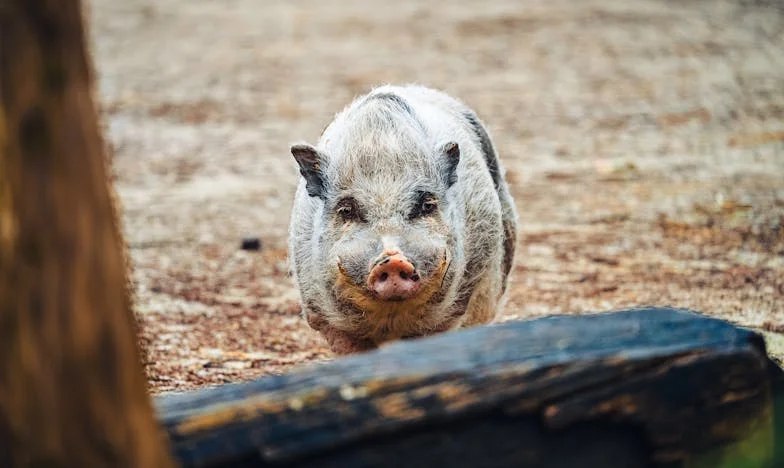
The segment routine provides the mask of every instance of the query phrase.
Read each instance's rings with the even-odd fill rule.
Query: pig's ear
[[[301,175],[305,179],[307,192],[312,197],[318,197],[324,200],[325,196],[324,180],[322,174],[323,158],[316,148],[307,144],[296,144],[291,146],[291,152],[299,166]]]
[[[451,187],[457,180],[457,168],[460,158],[460,152],[459,145],[453,141],[445,144],[440,149],[442,160],[442,172],[444,179],[447,183],[447,187]]]

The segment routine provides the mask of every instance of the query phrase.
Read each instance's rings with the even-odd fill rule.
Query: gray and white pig
[[[295,197],[290,227],[289,254],[293,275],[302,296],[303,313],[310,326],[322,334],[336,354],[347,354],[372,349],[387,341],[419,337],[491,321],[501,309],[514,257],[517,233],[517,213],[489,134],[471,108],[442,92],[418,85],[380,86],[349,104],[325,129],[317,145],[297,144],[290,148],[302,176]]]

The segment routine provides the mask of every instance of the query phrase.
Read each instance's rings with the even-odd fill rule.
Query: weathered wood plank
[[[158,411],[184,466],[218,466],[222,463],[243,460],[249,466],[393,466],[404,460],[406,465],[428,466],[425,462],[455,457],[457,466],[572,466],[608,466],[600,457],[601,450],[628,454],[629,466],[665,465],[709,457],[716,463],[729,455],[764,464],[773,456],[773,411],[769,364],[761,338],[750,331],[686,311],[663,308],[650,308],[584,316],[561,316],[470,329],[421,340],[390,345],[381,350],[254,382],[158,399]]]

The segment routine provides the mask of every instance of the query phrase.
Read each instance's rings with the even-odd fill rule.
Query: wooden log
[[[93,99],[93,81],[79,1],[1,0],[0,5],[0,467],[170,467],[170,454],[156,421],[139,358],[127,282],[123,245],[109,188],[108,170]]]
[[[392,344],[374,352],[345,358],[284,375],[190,393],[159,397],[157,404],[161,422],[169,432],[176,456],[185,467],[261,466],[312,467],[406,466],[507,467],[591,467],[628,466],[753,467],[774,466],[781,424],[775,420],[774,395],[782,372],[767,357],[763,340],[753,332],[687,311],[665,308],[646,308],[583,316],[560,316],[475,328],[414,341]]]

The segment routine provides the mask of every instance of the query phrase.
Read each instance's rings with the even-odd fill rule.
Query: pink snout
[[[376,294],[381,300],[396,301],[405,300],[413,297],[420,291],[421,283],[420,278],[413,264],[401,253],[395,253],[391,255],[385,254],[380,260],[376,262],[368,277],[367,284],[368,288]]]

